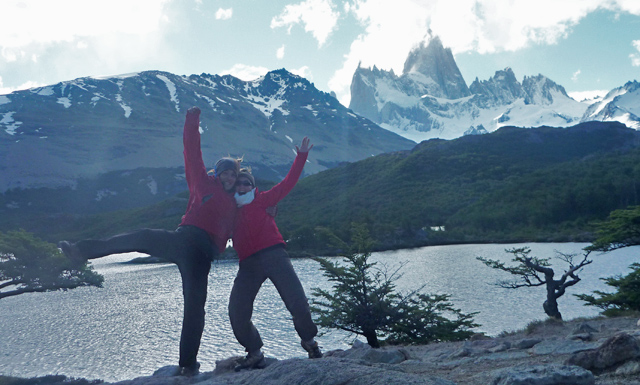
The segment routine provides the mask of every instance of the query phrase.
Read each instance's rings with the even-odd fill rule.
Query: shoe
[[[200,363],[198,362],[197,362],[193,365],[192,365],[185,367],[180,367],[179,375],[187,377],[195,376],[195,375],[199,374]]]
[[[317,341],[313,341],[310,343],[304,342],[306,341],[301,341],[301,345],[307,352],[310,359],[322,358],[323,356],[322,352],[321,352],[319,347]]]
[[[57,246],[61,249],[64,254],[72,261],[79,264],[83,264],[87,262],[87,259],[83,257],[80,251],[76,245],[67,241],[60,241]]]
[[[266,363],[263,352],[257,355],[247,355],[246,357],[239,360],[237,365],[234,368],[234,372],[238,372],[245,369],[261,369],[266,367]]]

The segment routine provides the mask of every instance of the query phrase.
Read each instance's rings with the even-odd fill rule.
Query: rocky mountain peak
[[[404,76],[414,73],[418,73],[434,81],[439,87],[442,94],[433,96],[444,97],[454,99],[469,96],[470,92],[454,59],[450,48],[445,49],[439,37],[435,36],[429,40],[428,45],[423,41],[415,48],[410,52],[405,62],[403,72]]]
[[[477,77],[470,86],[470,90],[474,95],[479,95],[479,99],[483,101],[485,105],[502,105],[511,103],[517,99],[526,97],[522,86],[517,80],[515,75],[512,69],[508,67],[503,70],[496,71],[494,76],[485,81],[479,81]]]
[[[525,104],[549,105],[553,103],[555,98],[559,96],[569,98],[569,97],[564,88],[540,73],[539,75],[530,77],[525,76],[523,81],[522,86],[526,94],[525,100]]]

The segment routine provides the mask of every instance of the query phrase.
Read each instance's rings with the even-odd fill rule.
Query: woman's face
[[[224,189],[229,192],[229,191],[232,192],[236,182],[236,172],[232,170],[226,170],[221,173],[219,177],[221,182],[222,182]]]
[[[254,186],[248,178],[244,177],[240,176],[242,177],[237,178],[235,186],[236,190],[236,194],[242,195],[252,190]]]

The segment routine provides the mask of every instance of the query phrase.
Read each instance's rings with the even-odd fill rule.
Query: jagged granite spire
[[[471,94],[456,63],[450,48],[444,48],[439,37],[436,36],[431,39],[427,45],[423,41],[410,52],[404,64],[403,75],[408,75],[412,73],[419,73],[431,79],[440,87],[441,94],[432,96],[445,97],[449,99],[456,99],[467,96]]]

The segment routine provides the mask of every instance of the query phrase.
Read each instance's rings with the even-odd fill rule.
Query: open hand
[[[308,138],[309,137],[304,137],[302,141],[301,145],[299,148],[296,144],[296,151],[299,153],[305,153],[310,151],[313,147],[313,145],[309,145],[310,141]]]
[[[194,114],[199,116],[201,112],[201,111],[198,106],[193,106],[187,110],[187,115],[189,115]]]

